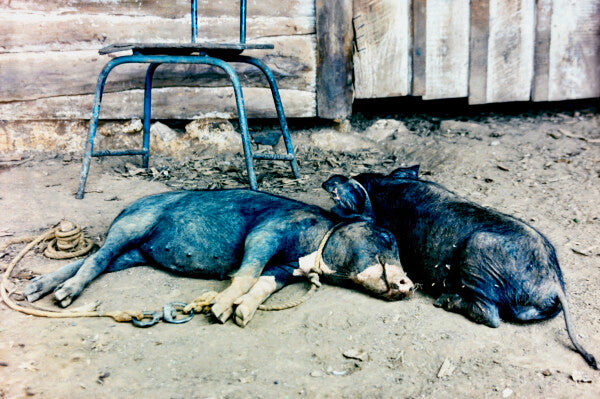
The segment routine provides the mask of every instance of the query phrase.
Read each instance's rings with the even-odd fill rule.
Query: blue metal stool
[[[246,0],[240,0],[240,43],[197,43],[197,0],[191,0],[191,43],[180,44],[131,43],[111,45],[100,50],[100,55],[132,49],[133,55],[117,57],[108,62],[100,73],[97,83],[86,145],[83,157],[79,186],[76,198],[83,199],[86,182],[92,157],[131,155],[142,155],[142,166],[147,169],[149,158],[152,79],[156,68],[162,64],[206,64],[220,68],[228,75],[234,90],[246,165],[250,187],[256,191],[257,184],[253,160],[259,159],[290,161],[292,171],[295,177],[299,177],[298,168],[279,93],[273,74],[267,66],[256,58],[241,55],[244,50],[261,49],[274,49],[273,44],[246,44]],[[150,63],[146,73],[144,99],[143,137],[142,149],[126,150],[110,150],[94,151],[94,140],[97,128],[103,91],[108,75],[114,67],[127,63]],[[229,62],[245,63],[253,65],[262,71],[266,77],[270,86],[287,152],[287,154],[253,154],[241,86],[238,76]]]

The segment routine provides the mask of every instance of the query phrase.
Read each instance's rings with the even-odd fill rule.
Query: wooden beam
[[[69,13],[75,14],[90,13],[112,15],[158,16],[168,18],[177,18],[189,16],[190,10],[190,0],[93,0],[5,0],[0,2],[0,6],[9,10],[24,11],[35,11]],[[258,15],[278,17],[303,16],[314,16],[314,5],[313,0],[248,0],[247,5],[247,13],[248,19]],[[239,0],[212,0],[199,2],[198,12],[199,16],[211,17],[230,16],[239,16]]]
[[[95,50],[81,51],[8,53],[0,54],[0,102],[26,100],[63,95],[77,95],[94,93],[99,72],[110,58],[106,56],[99,56]],[[272,70],[280,88],[315,91],[315,77],[316,51],[314,47],[314,35],[298,35],[268,38],[268,42],[276,44],[275,50],[253,51],[251,54],[263,60]],[[179,65],[163,65],[157,70],[154,81],[154,87],[177,86],[229,86],[229,80],[219,69],[205,66]],[[144,87],[145,65],[135,64],[117,66],[110,74],[107,81],[106,91],[120,91]],[[244,86],[269,87],[266,79],[257,68],[246,64],[234,64]]]
[[[34,51],[41,52],[92,49],[97,50],[109,44],[126,42],[184,43],[190,41],[190,23],[189,16],[175,19],[150,16],[144,16],[43,13],[45,14],[5,13],[0,12],[0,52],[21,52]],[[268,42],[270,37],[315,34],[314,17],[269,17],[259,16],[247,19],[247,38],[249,42],[260,40]],[[198,17],[198,41],[215,41],[236,42],[239,38],[239,17],[221,16],[223,17]]]
[[[317,113],[319,117],[327,119],[343,119],[348,117],[352,111],[353,92],[352,71],[352,45],[353,41],[352,18],[353,0],[315,0],[316,17],[317,49],[316,77]]]
[[[152,119],[193,119],[201,117],[218,117],[230,119],[238,118],[233,89],[224,87],[209,88],[205,87],[172,87],[152,89]],[[17,101],[0,103],[0,121],[37,120],[89,120],[93,102],[93,94],[43,98],[29,101]],[[141,118],[143,107],[143,90],[136,89],[119,92],[105,93],[100,114],[100,119],[122,119]],[[287,117],[316,117],[316,105],[314,92],[283,89],[280,93],[285,112]],[[270,90],[266,88],[243,87],[243,92],[248,118],[276,118],[276,113]]]

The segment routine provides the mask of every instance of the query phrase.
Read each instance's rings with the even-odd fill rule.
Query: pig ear
[[[330,193],[335,205],[332,209],[333,212],[344,218],[374,219],[374,214],[368,194],[364,187],[358,181],[339,175],[334,175],[321,185],[323,188]]]
[[[405,179],[413,179],[417,180],[418,178],[418,174],[420,166],[419,164],[408,167],[404,167],[398,168],[393,171],[389,174],[389,177]]]

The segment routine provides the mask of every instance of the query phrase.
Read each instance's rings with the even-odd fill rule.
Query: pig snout
[[[412,281],[407,276],[402,268],[398,266],[386,264],[384,267],[385,275],[385,279],[389,287],[388,291],[384,296],[388,299],[392,300],[399,299],[412,293],[415,287]]]
[[[357,283],[366,289],[388,300],[398,300],[411,294],[414,289],[414,284],[406,275],[401,267],[394,265],[384,264],[386,265],[377,264],[372,266],[368,267],[356,276]]]

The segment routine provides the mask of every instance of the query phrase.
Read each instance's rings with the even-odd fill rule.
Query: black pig
[[[419,179],[417,166],[396,169],[388,176],[372,173],[361,174],[350,179],[339,175],[332,177],[322,185],[332,196],[336,204],[334,211],[341,214],[360,209],[366,204],[374,211],[376,223],[394,233],[398,242],[400,259],[409,277],[422,285],[424,290],[437,297],[435,305],[450,311],[461,313],[475,321],[491,327],[498,327],[501,318],[523,322],[553,318],[563,309],[568,334],[574,346],[592,368],[598,369],[596,361],[577,341],[572,330],[563,278],[554,248],[545,236],[526,223],[513,217],[475,204],[453,193],[436,183]]]
[[[142,264],[154,265],[182,274],[210,278],[222,278],[233,274],[230,286],[216,297],[211,311],[220,322],[225,322],[235,310],[234,321],[241,326],[246,325],[253,316],[257,308],[270,294],[296,279],[298,275],[307,274],[316,260],[315,255],[320,242],[329,230],[334,229],[323,250],[321,268],[323,281],[343,285],[349,284],[360,287],[375,295],[391,300],[399,299],[411,292],[413,285],[400,266],[397,245],[393,235],[357,212],[352,213],[352,218],[334,228],[341,218],[318,207],[273,195],[241,189],[163,193],[143,198],[126,207],[111,224],[104,245],[93,255],[65,266],[55,272],[36,278],[25,289],[26,298],[32,302],[55,288],[54,297],[65,308],[78,296],[87,284],[104,271],[111,272]]]

